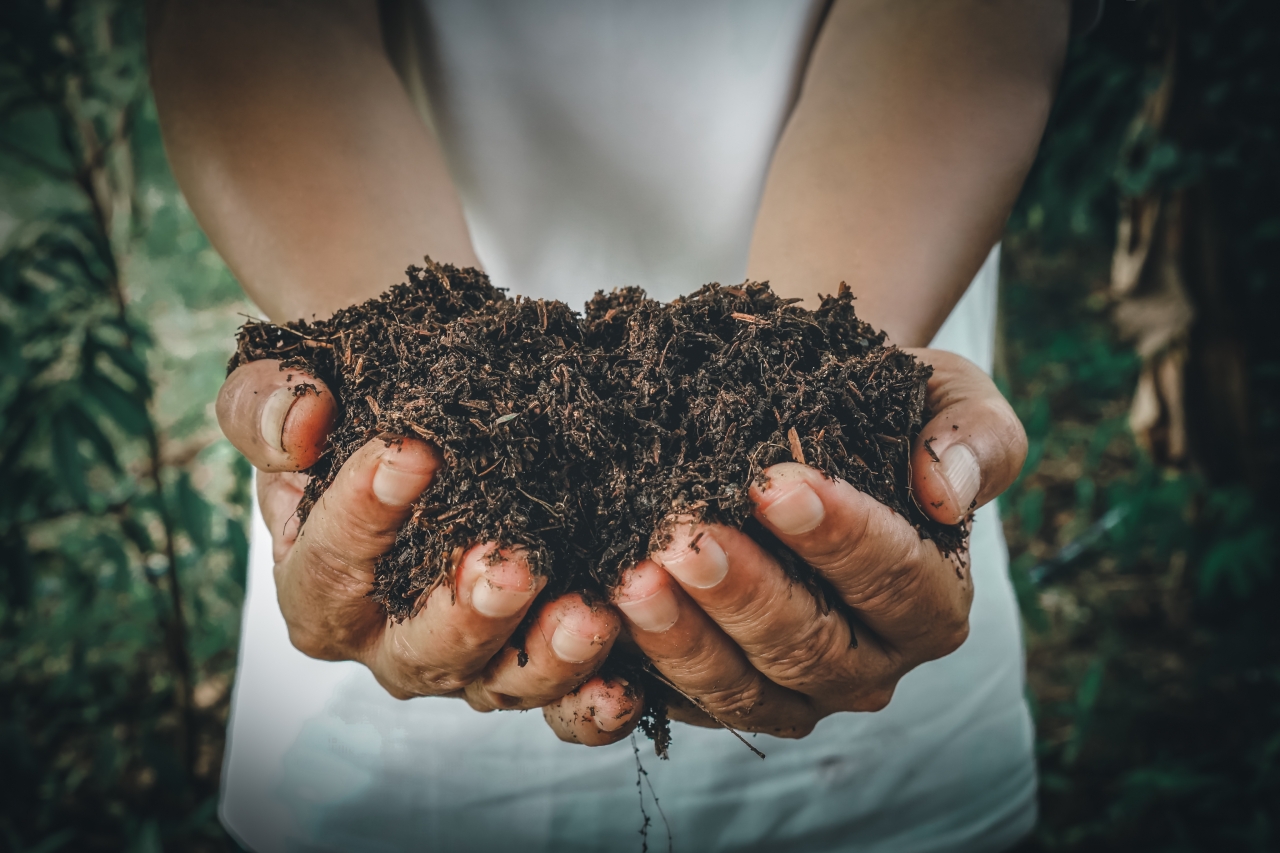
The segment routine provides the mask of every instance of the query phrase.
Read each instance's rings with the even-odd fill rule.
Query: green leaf
[[[1260,525],[1234,536],[1224,535],[1210,546],[1201,564],[1199,581],[1202,594],[1209,595],[1225,587],[1240,598],[1244,598],[1272,574],[1274,554],[1272,530]]]
[[[79,446],[80,436],[71,420],[63,410],[54,418],[52,428],[52,457],[53,467],[62,487],[66,489],[77,506],[86,506],[89,501],[89,493],[84,462]]]
[[[146,366],[136,353],[129,349],[122,347],[103,343],[99,341],[100,350],[106,354],[114,364],[138,383],[140,388],[150,388],[150,380]]]
[[[1097,655],[1091,662],[1076,692],[1076,696],[1072,734],[1064,750],[1063,760],[1066,765],[1073,765],[1079,757],[1085,743],[1093,713],[1101,692],[1106,669],[1106,661],[1103,655]]]
[[[158,823],[153,819],[149,819],[143,824],[130,849],[131,853],[163,853],[163,848],[161,840],[161,835]]]
[[[86,392],[121,429],[131,435],[141,437],[148,435],[152,428],[145,401],[126,391],[101,374],[88,374],[83,377],[82,382]]]
[[[238,520],[228,519],[226,525],[225,547],[232,553],[231,579],[236,583],[242,595],[246,588],[249,552],[249,544],[244,524]]]
[[[130,515],[124,517],[121,521],[121,528],[125,535],[138,549],[144,556],[155,551],[156,547],[147,529],[134,517]]]
[[[73,423],[79,434],[93,446],[99,460],[114,471],[120,472],[120,465],[113,445],[92,417],[78,401],[71,401],[64,411],[67,418]]]
[[[208,549],[211,540],[210,525],[212,512],[210,506],[192,485],[190,475],[187,471],[182,471],[178,477],[175,489],[175,507],[177,519],[182,529],[186,531],[195,546],[201,550]]]

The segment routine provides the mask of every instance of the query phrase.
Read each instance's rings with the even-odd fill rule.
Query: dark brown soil
[[[550,578],[545,596],[578,589],[599,597],[661,537],[662,519],[677,510],[698,513],[712,521],[745,528],[780,556],[792,576],[837,606],[814,575],[753,521],[747,488],[766,466],[794,459],[852,483],[902,515],[947,552],[962,547],[963,529],[928,520],[909,496],[910,447],[925,418],[925,391],[931,368],[893,346],[857,316],[847,287],[812,312],[789,303],[760,282],[729,287],[713,284],[666,305],[649,299],[636,287],[596,295],[581,316],[561,302],[504,297],[480,271],[428,262],[383,296],[314,323],[246,323],[230,367],[269,357],[321,378],[338,397],[342,411],[327,454],[314,466],[300,509],[303,520],[344,461],[366,441],[417,435],[440,447],[447,467],[422,497],[391,552],[378,567],[374,596],[396,620],[410,615],[425,592],[448,580],[458,550],[481,540],[527,547],[536,570]]]

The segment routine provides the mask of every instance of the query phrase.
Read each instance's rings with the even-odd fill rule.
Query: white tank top
[[[740,282],[766,170],[808,55],[821,4],[778,0],[690,2],[431,0],[423,5],[422,77],[481,260],[497,286],[581,305],[596,289],[635,284],[666,300],[709,281]],[[241,842],[255,851],[613,851],[640,850],[636,761],[629,742],[593,749],[559,742],[537,712],[478,714],[457,699],[392,700],[360,664],[311,661],[292,648],[276,602],[269,535],[259,519],[255,528],[221,804],[222,822]],[[670,761],[659,761],[642,740],[642,759],[679,851],[991,851],[1003,849],[1030,830],[1035,817],[1031,724],[1023,699],[1022,643],[995,506],[979,511],[971,541],[975,588],[970,637],[958,652],[908,673],[884,712],[830,716],[802,741],[756,737],[764,762],[723,731],[674,725]],[[933,343],[991,368],[998,254],[995,250]],[[665,827],[651,801],[650,849],[666,849]]]

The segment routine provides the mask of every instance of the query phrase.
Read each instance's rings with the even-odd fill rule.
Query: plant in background
[[[148,320],[163,315],[155,282],[166,256],[188,267],[187,279],[199,279],[200,238],[186,251],[182,238],[196,229],[165,182],[146,82],[141,9],[132,4],[14,1],[0,7],[0,150],[4,195],[0,215],[0,483],[0,767],[0,845],[12,850],[222,848],[226,842],[213,817],[238,603],[244,586],[248,470],[213,440],[203,400],[185,400],[156,385],[157,367],[173,359],[156,351]]]
[[[1280,215],[1280,8],[1258,0],[1152,0],[1110,4],[1102,28],[1073,48],[1046,141],[1007,233],[1003,374],[1030,435],[1031,455],[1022,477],[1004,500],[1014,571],[1028,625],[1030,695],[1036,709],[1042,785],[1042,820],[1031,848],[1057,850],[1276,850],[1280,845],[1280,643],[1272,615],[1280,603],[1274,483],[1280,427],[1274,386],[1280,370],[1273,329],[1280,296]]]

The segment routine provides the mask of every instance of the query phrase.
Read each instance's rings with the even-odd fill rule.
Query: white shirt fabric
[[[635,284],[666,300],[708,281],[740,282],[765,173],[806,59],[822,5],[814,2],[499,2],[492,0],[424,2],[424,81],[480,258],[498,287],[581,305],[596,289]],[[223,779],[221,821],[246,846],[255,851],[604,851],[641,849],[636,760],[629,742],[593,749],[559,742],[537,712],[477,714],[459,700],[427,698],[403,702],[390,698],[360,664],[312,661],[292,648],[276,602],[268,531],[255,519],[241,649]],[[1008,847],[1030,830],[1035,817],[1031,722],[1024,701],[1021,641],[999,518],[991,505],[977,513],[971,544],[975,590],[969,638],[958,652],[908,673],[884,712],[829,716],[804,740],[753,739],[768,756],[763,762],[725,731],[674,725],[670,761],[659,761],[642,738],[641,760],[668,820],[676,851],[994,851]],[[933,343],[991,369],[998,254],[995,249]],[[649,800],[651,849],[665,849],[665,826]]]

